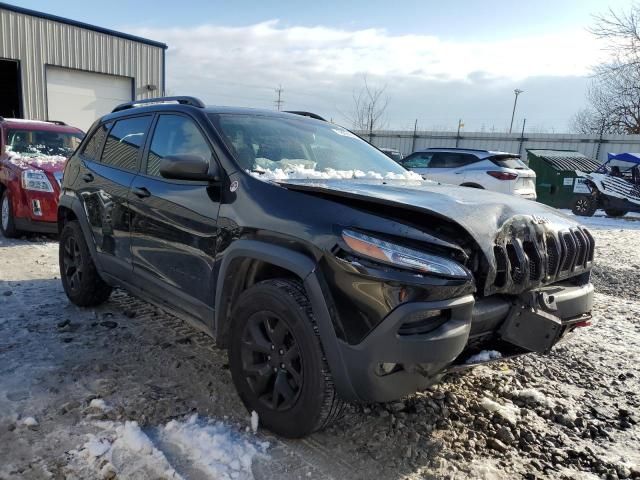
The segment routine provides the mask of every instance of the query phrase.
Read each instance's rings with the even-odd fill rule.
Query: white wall
[[[505,151],[519,154],[526,159],[526,149],[540,149],[573,150],[583,153],[586,157],[595,158],[602,162],[607,159],[607,153],[640,152],[640,135],[605,135],[601,138],[597,135],[551,134],[529,134],[525,132],[523,136],[519,133],[508,134],[502,133],[481,133],[469,132],[461,133],[459,138],[455,132],[418,132],[414,135],[414,131],[375,131],[371,136],[366,132],[356,132],[365,139],[377,146],[397,149],[406,156],[416,150],[432,147],[455,147]]]

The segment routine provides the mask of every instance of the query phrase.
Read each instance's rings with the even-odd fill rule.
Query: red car
[[[66,125],[61,122],[50,122],[15,119],[6,119],[0,116],[0,228],[5,237],[14,237],[25,231],[52,233],[57,233],[57,207],[61,181],[65,162],[82,140],[84,133],[79,129]]]

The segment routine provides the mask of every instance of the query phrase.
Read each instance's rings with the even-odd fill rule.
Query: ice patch
[[[259,425],[259,416],[257,412],[252,410],[251,415],[251,429],[254,434],[256,433]]]
[[[89,441],[84,444],[84,448],[87,454],[91,457],[99,457],[103,455],[111,449],[111,443],[106,439],[99,439],[94,436],[90,436],[92,437]]]
[[[158,432],[163,439],[176,445],[180,450],[183,456],[192,462],[196,467],[215,479],[248,479],[253,478],[251,467],[254,457],[265,452],[268,447],[268,442],[257,443],[250,441],[221,422],[200,420],[195,413],[186,421],[171,421]]]
[[[492,400],[487,397],[483,397],[480,401],[480,406],[490,413],[495,413],[513,425],[516,424],[520,417],[520,413],[519,408],[512,404],[511,403],[501,404]]]
[[[502,354],[495,350],[484,350],[468,358],[465,362],[465,364],[470,364],[475,363],[486,362],[490,360],[498,359],[502,358]]]

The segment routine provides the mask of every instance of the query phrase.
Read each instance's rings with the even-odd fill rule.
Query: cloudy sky
[[[182,0],[178,1],[112,0],[86,8],[86,2],[78,0],[51,2],[25,0],[19,5],[158,40],[170,45],[167,54],[167,88],[171,94],[194,94],[209,103],[274,108],[275,90],[281,84],[285,109],[310,110],[347,125],[354,94],[362,86],[365,75],[372,86],[385,87],[389,102],[386,118],[388,128],[411,129],[416,118],[423,129],[455,129],[461,117],[467,130],[505,130],[509,124],[515,87],[525,91],[519,98],[515,124],[519,127],[525,117],[528,130],[567,131],[571,116],[582,107],[590,68],[604,58],[603,46],[586,31],[593,22],[592,15],[606,12],[608,6],[618,11],[630,7],[630,0],[540,0],[529,2],[508,0],[458,1],[353,0],[312,2],[291,0],[233,1]]]

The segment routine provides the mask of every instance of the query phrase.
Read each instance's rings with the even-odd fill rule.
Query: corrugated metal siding
[[[640,135],[605,135],[601,138],[597,135],[555,134],[515,134],[476,132],[462,132],[458,138],[456,132],[418,132],[414,135],[414,131],[375,131],[371,135],[367,132],[356,132],[365,139],[377,146],[397,149],[405,155],[421,149],[433,147],[449,148],[454,147],[502,151],[520,154],[524,160],[527,154],[526,149],[575,150],[590,158],[603,162],[607,159],[607,153],[640,152]]]
[[[46,65],[51,65],[99,73],[123,76],[134,78],[135,99],[143,99],[163,95],[163,48],[153,46],[58,22],[0,9],[0,58],[20,60],[23,102],[23,115],[27,118],[46,120]],[[150,91],[145,86],[149,84],[158,86],[158,90]]]

